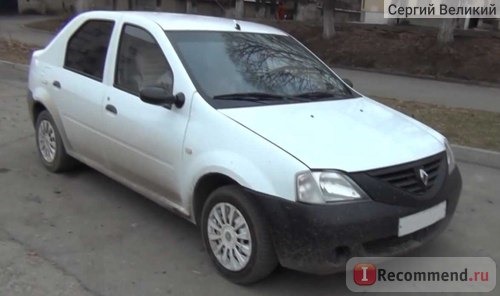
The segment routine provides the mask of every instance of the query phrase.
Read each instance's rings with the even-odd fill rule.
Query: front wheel
[[[217,269],[221,274],[233,282],[240,284],[249,284],[262,279],[269,275],[277,266],[277,260],[266,221],[244,191],[239,186],[231,185],[216,189],[210,196],[203,207],[201,225],[202,237],[209,254]]]

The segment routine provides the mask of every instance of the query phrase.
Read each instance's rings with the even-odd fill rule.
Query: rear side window
[[[102,81],[107,51],[114,24],[112,21],[92,20],[83,24],[69,40],[65,57],[65,68],[97,80]]]

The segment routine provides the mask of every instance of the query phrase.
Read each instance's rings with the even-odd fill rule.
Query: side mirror
[[[168,91],[161,87],[152,86],[148,87],[145,87],[140,90],[140,98],[143,102],[154,105],[162,106],[170,110],[173,104],[178,108],[180,108],[184,105],[185,97],[183,93],[179,93],[176,95],[169,94]]]
[[[346,78],[342,78],[342,79],[344,82],[345,83],[352,88],[353,88],[353,85],[352,81]]]

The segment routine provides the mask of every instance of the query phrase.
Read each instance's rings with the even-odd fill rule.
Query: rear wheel
[[[49,171],[56,172],[61,172],[69,170],[75,167],[78,163],[77,161],[67,154],[59,132],[50,114],[46,109],[38,115],[35,126],[36,133],[35,131],[37,146],[37,151],[42,163]]]
[[[252,283],[262,279],[270,274],[277,267],[277,260],[265,219],[256,208],[247,195],[239,186],[231,185],[216,189],[209,197],[204,206],[202,213],[201,228],[203,240],[210,256],[218,271],[224,276],[235,283],[244,284]]]

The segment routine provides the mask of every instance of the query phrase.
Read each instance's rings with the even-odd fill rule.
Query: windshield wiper
[[[265,93],[253,92],[250,92],[246,93],[236,93],[220,95],[214,96],[213,99],[222,100],[252,100],[250,101],[259,100],[257,101],[264,100],[270,100],[281,99],[282,97],[283,96],[273,94]]]
[[[323,99],[330,98],[341,99],[350,98],[353,96],[351,95],[340,95],[332,92],[324,91],[316,91],[312,92],[308,92],[296,95],[295,97],[311,99]]]
[[[250,92],[246,93],[238,93],[219,95],[213,97],[213,99],[218,100],[238,100],[256,102],[263,103],[266,101],[277,101],[275,100],[293,101],[306,102],[311,101],[306,98],[295,97],[283,95],[274,94],[257,92]]]

